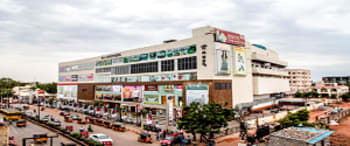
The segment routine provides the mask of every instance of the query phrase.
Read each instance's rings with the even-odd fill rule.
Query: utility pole
[[[8,110],[10,108],[10,104],[9,99],[10,101],[9,96],[9,79],[7,76],[7,93],[6,91],[7,95],[7,102]]]

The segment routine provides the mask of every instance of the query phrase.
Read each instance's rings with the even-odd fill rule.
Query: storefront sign
[[[235,54],[234,58],[235,62],[235,74],[238,75],[246,75],[247,73],[246,52],[245,48],[234,48],[234,52]]]
[[[208,85],[206,84],[190,84],[186,86],[186,105],[190,105],[193,102],[199,102],[201,105],[206,104],[207,104],[209,100],[208,98],[209,94],[208,89]]]
[[[216,32],[215,39],[217,42],[221,42],[230,44],[238,46],[243,46],[244,48],[245,44],[245,40],[244,36],[236,33],[231,32],[218,29],[216,29]]]
[[[142,91],[142,87],[139,85],[135,86],[124,86],[122,92],[122,96],[123,100],[128,100],[126,101],[132,100],[138,98],[139,100],[142,96],[141,95]]]
[[[66,99],[73,100],[71,99],[76,100],[77,98],[77,85],[58,85],[57,88],[58,88],[57,95],[58,98]]]
[[[230,49],[231,51],[231,46],[226,44],[219,43],[215,43],[216,53],[216,68],[217,74],[222,75],[227,75],[231,74],[231,54]]]

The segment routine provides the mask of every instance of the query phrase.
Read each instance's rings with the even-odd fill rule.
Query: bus
[[[0,109],[0,116],[2,116],[4,120],[8,121],[17,120],[21,119],[22,117],[22,113],[19,111],[11,109]]]

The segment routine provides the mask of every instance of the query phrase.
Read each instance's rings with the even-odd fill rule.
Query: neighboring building
[[[350,76],[330,76],[326,77],[322,77],[322,80],[326,83],[330,83],[345,84],[350,84]]]
[[[57,96],[54,94],[50,94],[43,90],[38,89],[38,88],[34,90],[32,88],[35,86],[28,84],[30,85],[21,86],[17,86],[13,88],[12,89],[13,93],[14,91],[14,96],[17,96],[19,101],[19,102],[23,103],[32,104],[33,100],[36,100],[38,96],[39,97],[42,99],[46,99],[50,97],[54,98]]]
[[[268,146],[325,146],[330,145],[330,141],[329,136],[334,132],[328,130],[311,128],[303,127],[289,127],[273,133],[271,134],[270,135]]]
[[[270,99],[273,97],[281,97],[281,93],[283,94],[289,92],[288,73],[289,72],[282,70],[287,66],[287,62],[281,60],[279,56],[276,52],[261,45],[253,44],[251,48],[252,52],[252,56],[251,60],[253,79],[253,90],[254,100],[257,101],[265,99]]]
[[[287,73],[279,70],[287,66],[286,62],[280,61],[277,53],[269,49],[262,49],[254,46],[245,40],[244,36],[239,34],[230,32],[207,26],[192,30],[192,38],[188,38],[183,40],[172,40],[166,41],[162,44],[135,49],[81,60],[59,63],[58,98],[77,101],[81,103],[97,100],[102,101],[111,108],[115,108],[124,116],[131,117],[136,114],[128,115],[127,112],[140,112],[141,109],[149,111],[154,119],[168,119],[168,124],[173,124],[176,119],[181,115],[182,106],[187,105],[193,102],[199,102],[203,104],[213,101],[222,104],[228,103],[228,106],[234,108],[235,106],[253,102],[255,97],[268,98],[289,90],[288,84]],[[258,69],[255,65],[261,65],[265,68]],[[256,69],[252,71],[252,63]]]
[[[311,91],[314,91],[320,94],[321,97],[337,97],[337,98],[341,95],[345,94],[345,93],[349,92],[349,87],[345,85],[339,85],[336,83],[329,83],[319,82],[312,86],[311,87]]]
[[[295,94],[297,92],[308,92],[312,83],[311,76],[311,72],[310,70],[302,69],[285,69],[285,71],[287,71],[289,75],[289,82],[290,90],[291,94]]]

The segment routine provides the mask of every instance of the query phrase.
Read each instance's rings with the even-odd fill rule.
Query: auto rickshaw
[[[89,119],[89,123],[91,124],[95,124],[96,118],[92,117]]]
[[[34,143],[37,143],[35,144],[40,143],[47,143],[48,139],[48,137],[46,133],[44,134],[35,134],[33,135],[34,141]]]
[[[111,122],[107,121],[102,122],[104,123],[104,127],[108,128],[112,128],[112,126]]]
[[[85,139],[83,138],[89,138],[89,133],[87,132],[80,132],[81,135],[81,138]]]
[[[73,130],[73,126],[70,125],[65,127],[66,131],[67,134],[68,132],[68,134],[72,132]]]
[[[103,120],[99,119],[96,119],[94,122],[95,125],[104,126]]]
[[[26,120],[20,119],[22,120],[17,121],[16,124],[17,127],[26,127]]]
[[[78,120],[77,118],[78,124],[86,124],[86,121],[80,118]]]
[[[126,129],[124,125],[125,124],[119,123],[115,122],[117,123],[113,123],[112,125],[112,129],[117,131],[124,132],[126,131]]]
[[[152,143],[152,139],[150,134],[146,133],[141,133],[140,135],[139,133],[138,140],[139,142],[150,143]]]
[[[73,122],[73,119],[71,117],[67,116],[65,118],[64,116],[64,121],[67,122]]]

